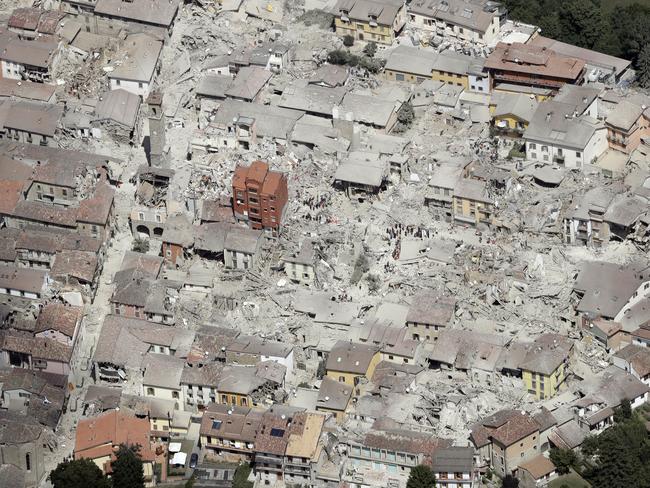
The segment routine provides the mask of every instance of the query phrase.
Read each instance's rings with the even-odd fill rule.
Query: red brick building
[[[270,170],[268,164],[259,160],[254,162],[249,166],[237,166],[232,182],[233,188],[233,207],[235,218],[239,221],[245,222],[254,230],[265,230],[277,235],[282,222],[288,198],[288,188],[286,174]]]

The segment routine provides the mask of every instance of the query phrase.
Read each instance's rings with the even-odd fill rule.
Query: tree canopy
[[[253,482],[248,481],[248,477],[251,471],[250,465],[246,464],[240,464],[235,471],[233,478],[233,488],[253,488]]]
[[[503,478],[502,483],[502,488],[518,488],[519,486],[519,480],[510,474],[508,474]]]
[[[96,464],[91,459],[79,459],[77,460],[65,461],[59,464],[50,474],[49,478],[54,488],[110,488],[110,482]]]
[[[565,474],[569,473],[571,467],[575,467],[578,461],[577,455],[573,450],[569,449],[564,449],[552,448],[550,451],[550,459],[556,467],[557,474]]]
[[[433,488],[435,485],[435,477],[433,473],[429,467],[425,465],[419,465],[412,468],[407,482],[406,488]]]
[[[144,488],[145,484],[143,465],[140,453],[140,446],[132,446],[120,445],[116,456],[116,460],[112,462],[112,482],[113,488]]]
[[[637,488],[650,488],[650,441],[643,421],[636,415],[632,414],[629,418],[625,418],[624,409],[617,417],[618,422],[597,436],[587,437],[582,446],[582,452],[589,460],[588,465],[582,475],[591,483],[594,488],[625,488],[633,486]]]

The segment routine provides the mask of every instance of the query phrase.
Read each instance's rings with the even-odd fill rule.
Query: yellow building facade
[[[229,405],[245,407],[249,407],[253,406],[251,396],[247,395],[236,393],[222,391],[218,391],[219,403]]]
[[[531,394],[540,400],[554,396],[558,392],[560,385],[566,380],[566,364],[562,363],[550,374],[536,372],[523,369],[522,374],[525,389]]]
[[[467,73],[454,73],[436,70],[434,69],[431,76],[432,80],[441,82],[447,84],[461,86],[465,89],[468,89],[469,85],[469,78]]]
[[[350,20],[346,22],[340,18],[335,18],[335,31],[338,36],[343,37],[349,35],[357,40],[374,41],[374,42],[388,45],[392,44],[395,38],[395,33],[392,26],[387,26],[381,25],[371,26],[369,22]]]
[[[376,352],[372,357],[368,364],[368,366],[364,373],[359,373],[334,369],[327,369],[326,376],[336,381],[352,386],[356,386],[359,378],[365,377],[369,379],[373,376],[376,366],[381,360],[381,356],[379,352]]]
[[[528,126],[528,121],[523,120],[511,114],[507,114],[505,115],[495,116],[493,119],[495,125],[501,129],[513,130],[525,130]],[[491,114],[493,111],[491,109]]]
[[[470,224],[475,226],[481,223],[488,224],[493,223],[492,204],[468,198],[455,196],[453,198],[453,211],[454,219],[458,221]]]

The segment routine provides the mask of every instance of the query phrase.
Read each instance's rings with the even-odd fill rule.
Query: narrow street
[[[69,379],[69,397],[67,409],[61,417],[58,428],[55,434],[58,446],[56,450],[47,454],[45,460],[46,471],[52,471],[64,458],[73,456],[75,428],[82,414],[85,386],[92,384],[92,356],[96,346],[104,319],[110,312],[110,300],[113,290],[113,276],[119,269],[125,251],[131,249],[132,239],[129,227],[129,214],[134,201],[134,186],[126,180],[117,190],[115,198],[115,224],[114,235],[107,250],[94,301],[87,306],[86,314],[83,319],[80,333],[73,357]],[[130,165],[123,171],[126,178],[138,167],[129,159]],[[51,484],[48,480],[44,480],[41,486],[49,488]]]

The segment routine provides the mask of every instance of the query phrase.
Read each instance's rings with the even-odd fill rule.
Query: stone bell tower
[[[165,120],[163,112],[163,96],[160,91],[156,90],[150,93],[147,99],[148,116],[150,143],[150,162],[151,166],[159,167],[163,167],[167,166],[165,150],[166,143],[165,132]]]

